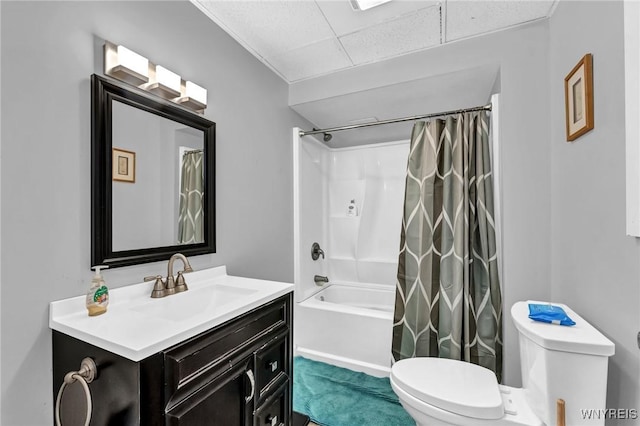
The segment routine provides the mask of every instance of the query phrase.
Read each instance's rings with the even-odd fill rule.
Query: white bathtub
[[[360,371],[380,377],[389,375],[390,368],[393,313],[395,291],[394,287],[374,284],[347,284],[333,283],[308,299],[296,304],[294,312],[294,343],[297,355]]]

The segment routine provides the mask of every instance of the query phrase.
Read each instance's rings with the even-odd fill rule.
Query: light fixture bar
[[[105,40],[104,49],[104,73],[119,80],[126,82],[198,113],[203,113],[207,105],[207,89],[192,82],[183,80],[181,76],[160,65],[154,64],[144,57],[121,45],[117,45]]]

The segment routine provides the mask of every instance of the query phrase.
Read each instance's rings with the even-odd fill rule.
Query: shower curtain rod
[[[326,134],[338,131],[348,130],[360,128],[409,121],[419,120],[423,119],[453,115],[461,113],[485,110],[491,111],[492,106],[489,104],[487,105],[464,109],[455,110],[437,113],[392,119],[344,126],[342,126],[324,129],[314,129],[309,131],[299,130],[299,136],[301,137],[309,135],[326,133]]]

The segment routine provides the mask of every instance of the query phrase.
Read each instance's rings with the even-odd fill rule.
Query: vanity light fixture
[[[179,75],[162,66],[154,64],[144,57],[121,45],[117,45],[105,40],[104,51],[104,70],[105,74],[157,95],[198,113],[203,114],[207,104],[207,89],[192,82],[183,80]]]
[[[190,81],[186,81],[183,92],[181,97],[175,100],[176,102],[195,110],[205,110],[207,103],[207,89],[204,88]]]
[[[181,77],[177,74],[159,65],[152,68],[152,75],[151,82],[141,87],[166,99],[172,99],[180,96],[181,92]]]
[[[112,43],[106,42],[104,47],[105,51],[105,74],[109,75],[132,84],[137,85],[143,84],[149,82],[149,63],[148,59],[121,45],[115,45]]]

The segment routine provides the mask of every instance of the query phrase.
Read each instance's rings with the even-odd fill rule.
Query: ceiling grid
[[[504,29],[550,16],[558,0],[445,0],[441,1],[421,0],[395,0],[364,11],[353,10],[348,0],[255,0],[251,1],[209,0],[191,0],[198,8],[240,43],[244,47],[286,81],[292,83],[434,47],[454,41]]]

